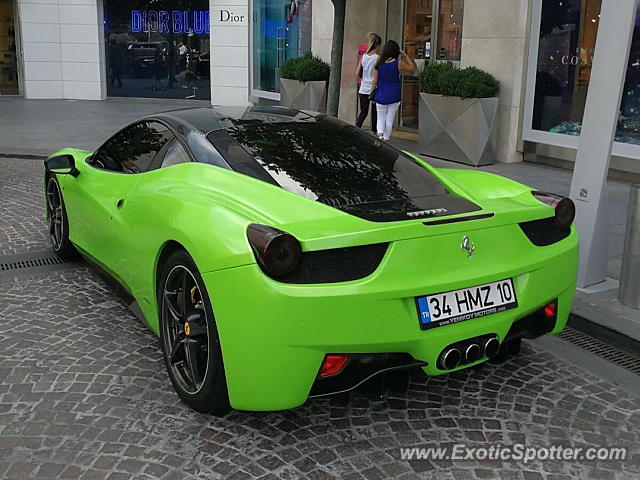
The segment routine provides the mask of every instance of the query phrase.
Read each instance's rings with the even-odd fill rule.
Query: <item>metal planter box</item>
[[[325,113],[327,101],[327,81],[318,81],[300,82],[295,80],[280,78],[280,84],[281,104],[292,109],[315,111]]]
[[[421,154],[476,166],[486,165],[494,163],[496,158],[496,124],[498,104],[498,97],[474,99],[467,99],[438,95],[421,93],[419,104],[419,149]]]

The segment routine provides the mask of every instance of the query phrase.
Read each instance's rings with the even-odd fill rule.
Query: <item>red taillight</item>
[[[275,277],[279,277],[287,275],[293,272],[298,266],[300,262],[302,253],[300,244],[296,238],[285,232],[269,226],[257,224],[250,224],[247,230],[248,240],[261,267],[268,275]]]
[[[551,193],[535,191],[531,193],[540,201],[554,208],[555,210],[554,222],[557,227],[562,230],[569,229],[575,218],[575,204],[571,199]]]
[[[549,319],[555,319],[557,315],[557,309],[558,305],[556,300],[546,305],[543,309],[544,315]]]
[[[320,377],[324,377],[336,374],[340,372],[344,367],[348,361],[350,357],[343,355],[326,355],[322,364],[319,375]]]

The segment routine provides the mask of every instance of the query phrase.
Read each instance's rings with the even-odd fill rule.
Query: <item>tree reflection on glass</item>
[[[143,122],[131,126],[113,137],[102,146],[95,155],[94,162],[103,169],[126,173],[141,173],[166,142],[168,137],[168,131],[154,128],[147,122]]]
[[[413,201],[416,197],[445,194],[446,190],[426,170],[392,147],[350,126],[323,116],[307,122],[264,123],[253,120],[236,120],[235,125],[226,131],[286,189],[335,207],[356,208],[366,204],[368,210],[393,211],[401,210],[405,212],[417,208]]]

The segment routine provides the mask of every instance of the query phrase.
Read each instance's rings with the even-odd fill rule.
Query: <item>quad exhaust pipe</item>
[[[484,355],[490,359],[495,357],[499,352],[500,348],[500,344],[496,337],[492,337],[485,342],[484,349]]]
[[[454,369],[462,364],[472,363],[484,357],[491,359],[499,353],[500,347],[500,343],[496,337],[490,337],[482,336],[453,344],[443,350],[439,357],[438,365],[441,370],[450,370]]]
[[[450,370],[456,368],[460,363],[462,359],[462,355],[461,351],[457,348],[450,348],[441,353],[440,362],[440,368],[446,370]]]
[[[482,357],[482,351],[480,347],[477,343],[472,343],[468,345],[465,351],[465,359],[466,363],[470,363],[476,361]]]

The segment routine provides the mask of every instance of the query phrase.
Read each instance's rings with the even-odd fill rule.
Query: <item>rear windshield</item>
[[[290,191],[346,211],[351,206],[373,206],[385,203],[390,209],[415,210],[420,208],[421,198],[448,194],[444,186],[423,167],[395,148],[352,126],[325,117],[310,122],[256,123],[235,126],[210,134],[209,138],[234,170],[274,183]]]

